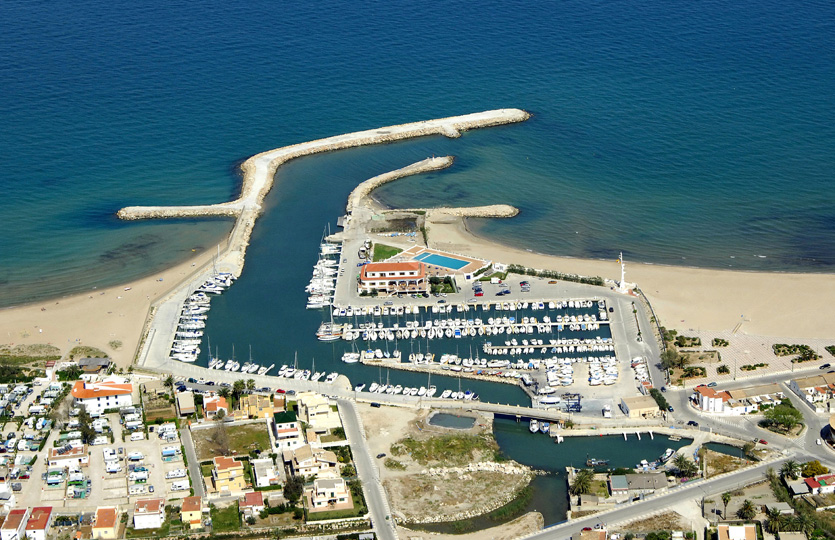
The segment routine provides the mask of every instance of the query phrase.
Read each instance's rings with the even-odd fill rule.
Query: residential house
[[[258,515],[265,507],[263,497],[263,493],[259,491],[245,493],[244,499],[239,501],[239,511],[242,512],[245,518],[258,516]]]
[[[341,425],[338,413],[332,409],[331,405],[328,399],[320,394],[312,392],[304,392],[297,395],[297,402],[299,417],[304,422],[313,427],[315,431],[322,432],[337,427]]]
[[[196,413],[196,408],[194,398],[194,393],[190,391],[183,391],[176,394],[177,398],[176,400],[178,412],[180,416],[188,416]]]
[[[60,467],[87,466],[89,463],[89,458],[87,445],[79,446],[66,446],[55,448],[49,448],[47,456],[47,463],[49,467]]]
[[[835,474],[824,474],[826,475],[821,475],[811,478],[805,478],[804,481],[808,487],[811,494],[815,495],[835,493]]]
[[[823,374],[790,380],[789,385],[790,389],[808,404],[818,412],[824,412],[825,408],[825,402],[829,399],[833,397],[833,389],[835,389],[835,373],[823,373]]]
[[[134,529],[156,529],[162,527],[165,519],[165,501],[161,498],[154,498],[150,499],[141,499],[136,501],[134,508]]]
[[[620,409],[630,418],[650,418],[659,416],[660,412],[659,408],[653,397],[644,395],[644,396],[621,398]]]
[[[424,263],[417,261],[409,261],[407,262],[391,262],[367,263],[362,268],[358,282],[358,292],[368,294],[374,292],[383,294],[416,293],[429,293],[429,281]]]
[[[94,522],[92,528],[92,535],[93,539],[112,540],[118,538],[119,527],[118,512],[116,507],[98,507],[96,511]]]
[[[73,386],[71,393],[75,406],[84,406],[88,411],[96,411],[100,412],[105,410],[131,406],[134,402],[133,395],[133,385],[129,383],[101,382],[95,383],[76,381]]]
[[[717,526],[717,536],[718,540],[757,540],[757,536],[756,525],[752,524],[736,525],[731,525],[721,524]]]
[[[273,402],[269,396],[254,394],[249,394],[241,396],[239,404],[240,411],[244,417],[253,418],[261,418],[268,419],[273,417],[274,413]]]
[[[283,467],[277,468],[272,458],[263,458],[261,459],[255,459],[250,461],[253,478],[253,483],[255,487],[260,487],[279,486],[285,484],[285,475]]]
[[[189,529],[198,529],[202,527],[202,498],[199,496],[190,496],[184,498],[181,508],[181,521],[185,524],[189,524]]]
[[[592,528],[585,528],[576,534],[572,535],[572,540],[607,540],[608,536],[607,530],[598,527]]]
[[[52,525],[53,517],[52,507],[33,507],[25,528],[25,534],[29,540],[45,540]]]
[[[213,459],[214,465],[212,472],[212,479],[215,490],[221,493],[229,494],[243,492],[246,488],[247,483],[245,477],[243,463],[232,457],[224,456],[218,456]]]
[[[295,476],[305,476],[317,474],[324,471],[335,470],[338,462],[334,452],[320,448],[314,448],[309,445],[305,445],[293,450],[288,450],[284,452],[284,461],[290,465],[291,474]]]
[[[287,411],[274,414],[273,420],[270,425],[273,432],[276,448],[283,450],[291,450],[299,447],[305,444],[304,437],[295,413],[291,411]]]
[[[286,403],[286,399],[284,394],[275,394],[273,398],[273,404],[274,414],[280,413],[285,411]]]
[[[712,388],[703,385],[695,388],[694,400],[698,405],[700,410],[704,412],[719,413],[724,412],[724,403],[730,399],[730,395],[726,392],[722,391],[718,392]]]
[[[353,508],[353,500],[349,489],[344,479],[337,477],[327,477],[323,478],[318,478],[314,480],[312,489],[308,491],[309,511],[312,512],[331,510],[340,510]]]
[[[204,415],[206,419],[214,419],[222,409],[224,416],[228,415],[229,409],[227,400],[221,396],[206,396],[203,401]]]
[[[29,511],[27,507],[22,509],[15,509],[11,510],[0,528],[0,540],[21,540],[25,537],[24,530],[27,523]]]
[[[794,510],[791,505],[785,502],[770,502],[765,504],[768,511],[776,510],[783,515],[794,515]],[[781,540],[783,540],[782,537],[781,535]]]

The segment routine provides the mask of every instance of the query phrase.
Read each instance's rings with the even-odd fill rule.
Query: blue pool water
[[[415,260],[421,261],[427,264],[458,270],[468,265],[469,261],[459,259],[432,253],[424,253],[412,258]]]

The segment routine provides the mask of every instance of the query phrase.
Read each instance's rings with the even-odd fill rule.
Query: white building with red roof
[[[208,396],[204,397],[204,414],[207,419],[212,419],[216,417],[218,413],[222,410],[224,416],[228,415],[229,409],[228,402],[224,397],[215,395],[216,396]]]
[[[26,537],[31,540],[45,540],[51,526],[53,517],[52,507],[33,507],[25,528]]]
[[[23,540],[25,536],[24,529],[28,520],[28,508],[16,509],[11,510],[0,528],[0,540]]]
[[[134,529],[154,529],[162,527],[165,519],[164,499],[157,498],[151,499],[141,499],[136,501],[134,509]]]
[[[88,411],[94,410],[99,411],[116,408],[127,407],[134,405],[133,396],[133,385],[129,383],[101,382],[91,383],[80,381],[76,381],[71,391],[75,406],[85,406]]]
[[[408,261],[406,262],[390,262],[368,263],[363,266],[358,281],[358,292],[371,294],[375,290],[378,294],[420,293],[429,293],[429,281],[424,263],[417,261]]]

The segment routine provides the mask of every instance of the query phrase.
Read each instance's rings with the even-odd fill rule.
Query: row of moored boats
[[[435,397],[437,393],[437,389],[434,385],[415,387],[405,387],[401,385],[383,384],[372,382],[368,387],[363,383],[356,386],[354,391],[361,392],[366,391],[370,393],[411,396],[431,398]],[[469,390],[463,391],[455,391],[447,389],[442,392],[437,398],[442,399],[464,400],[468,401],[479,400],[479,395]]]
[[[210,308],[210,295],[221,293],[233,283],[235,277],[229,273],[220,272],[215,274],[194,291],[185,301],[180,313],[174,340],[171,347],[170,358],[176,360],[184,362],[195,362],[200,352],[200,347],[206,323],[207,313]]]
[[[595,301],[591,300],[566,300],[564,301],[520,301],[469,303],[455,304],[439,304],[423,305],[424,310],[434,313],[468,312],[471,310],[475,311],[480,304],[482,311],[493,309],[499,311],[512,311],[530,309],[534,311],[538,310],[578,309],[594,307]],[[332,314],[336,317],[373,316],[382,316],[412,314],[419,314],[421,306],[415,305],[407,305],[405,306],[359,306],[333,307]],[[606,320],[605,301],[600,300],[596,302],[600,310],[599,319]]]
[[[341,246],[323,241],[320,246],[320,252],[319,259],[314,266],[311,280],[305,289],[309,296],[306,307],[309,309],[316,309],[332,305],[336,283],[339,263],[338,258],[341,252]],[[336,259],[330,258],[336,255]]]

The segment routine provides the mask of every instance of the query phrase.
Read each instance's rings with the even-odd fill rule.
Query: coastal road
[[[547,528],[526,538],[530,540],[561,540],[569,538],[586,527],[592,527],[603,522],[608,527],[643,516],[672,509],[677,505],[687,501],[700,500],[705,497],[740,488],[749,483],[762,479],[768,467],[777,471],[787,458],[776,461],[766,462],[756,466],[731,473],[706,481],[695,481],[674,489],[667,493],[624,505],[612,510],[573,520]]]
[[[364,437],[360,419],[354,403],[346,399],[339,399],[337,401],[342,417],[343,425],[349,443],[352,449],[358,476],[362,483],[368,509],[371,515],[372,525],[380,540],[397,540],[397,534],[385,491],[380,482],[379,471],[375,459],[371,454]]]
[[[196,454],[192,437],[189,429],[185,428],[180,430],[180,439],[185,450],[188,466],[189,473],[194,491],[194,495],[203,497],[205,493],[202,474],[199,462]]]

